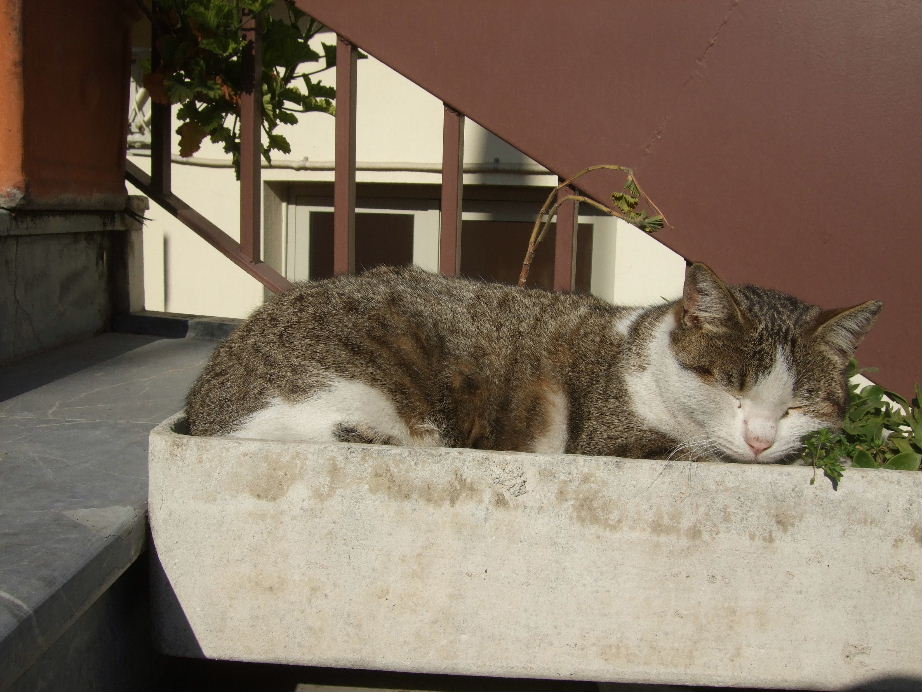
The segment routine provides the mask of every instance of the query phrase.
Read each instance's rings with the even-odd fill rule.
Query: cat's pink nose
[[[755,433],[747,429],[744,436],[745,441],[749,447],[756,456],[763,452],[772,446],[774,438],[769,439],[768,436],[763,436]]]
[[[774,424],[756,420],[751,421],[746,421],[744,432],[744,440],[755,455],[757,456],[772,446],[774,442],[776,429]]]
[[[772,446],[773,442],[754,438],[747,438],[746,440],[747,444],[754,454],[758,455],[767,449]]]

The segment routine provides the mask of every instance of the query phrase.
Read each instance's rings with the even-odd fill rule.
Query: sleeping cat
[[[681,459],[713,458],[749,462],[778,462],[798,454],[801,436],[818,428],[840,426],[848,402],[845,366],[882,307],[875,300],[847,309],[825,311],[773,290],[751,286],[726,286],[708,266],[694,263],[687,271],[681,299],[648,308],[615,307],[591,296],[555,293],[434,275],[415,268],[379,268],[360,275],[302,284],[264,304],[218,348],[188,396],[186,412],[192,435],[225,435],[247,438],[350,442]]]

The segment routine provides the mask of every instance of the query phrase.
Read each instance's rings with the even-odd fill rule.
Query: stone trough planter
[[[166,653],[210,658],[432,673],[803,689],[841,689],[874,681],[883,689],[918,689],[922,674],[922,617],[920,496],[922,473],[849,469],[836,492],[822,476],[811,486],[812,468],[634,460],[614,458],[348,445],[321,445],[187,436],[179,415],[158,426],[150,436],[150,522],[159,565],[155,562],[155,613],[159,645]]]

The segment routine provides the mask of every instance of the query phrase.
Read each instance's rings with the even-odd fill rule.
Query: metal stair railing
[[[171,106],[152,103],[151,150],[151,175],[130,161],[126,161],[126,178],[138,189],[269,289],[277,293],[287,290],[293,283],[261,259],[261,99],[253,95],[261,93],[261,41],[252,19],[242,25],[254,52],[252,90],[240,95],[240,241],[235,239],[172,192],[171,185]],[[333,265],[335,274],[353,273],[355,269],[356,97],[357,47],[341,36],[337,36]],[[444,275],[457,275],[459,271],[463,175],[464,128],[465,114],[444,103],[439,270]],[[574,290],[576,205],[568,203],[569,209],[561,208],[557,222],[553,286],[558,290]],[[152,63],[157,64],[155,36],[152,45]]]

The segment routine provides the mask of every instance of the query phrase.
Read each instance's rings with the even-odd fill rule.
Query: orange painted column
[[[107,0],[0,0],[0,125],[0,205],[57,208],[107,208],[123,206],[125,198],[124,167],[130,61],[130,26],[134,15],[130,3]]]
[[[15,206],[24,194],[25,176],[23,169],[23,109],[21,0],[0,0],[0,92],[3,96],[0,100],[0,207]]]

